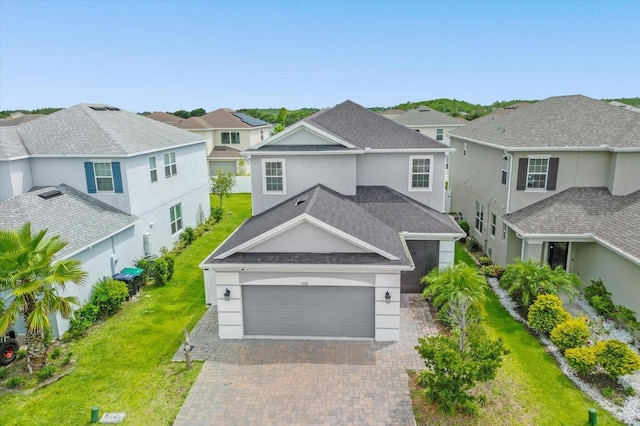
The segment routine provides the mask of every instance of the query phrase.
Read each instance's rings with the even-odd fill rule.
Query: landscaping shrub
[[[171,279],[173,275],[174,269],[174,264],[175,260],[171,255],[166,254],[155,260],[153,264],[152,270],[154,275],[154,281],[155,285],[159,286],[163,286],[167,284]]]
[[[22,377],[14,376],[9,379],[5,382],[5,386],[8,388],[12,389],[20,387],[24,384],[24,380]]]
[[[474,238],[471,237],[467,239],[468,249],[471,252],[478,252],[482,250],[482,247],[478,241]]]
[[[71,352],[67,352],[64,357],[61,364],[64,365],[68,365],[71,361],[71,360],[73,353]]]
[[[134,266],[143,270],[143,271],[139,278],[142,285],[146,285],[148,283],[150,270],[151,270],[151,263],[149,259],[141,258],[139,259],[134,260]]]
[[[179,239],[185,247],[191,244],[195,239],[195,231],[194,229],[190,227],[186,227],[180,235]]]
[[[588,299],[589,304],[595,309],[598,314],[608,318],[612,318],[611,317],[615,309],[614,305],[610,298],[604,296],[596,295]]]
[[[598,296],[610,299],[611,293],[607,291],[601,278],[596,281],[592,280],[590,285],[584,288],[583,292],[587,300],[590,300],[593,296]]]
[[[460,228],[466,233],[467,237],[469,235],[470,227],[469,223],[465,220],[462,220],[456,223],[460,226]]]
[[[480,265],[486,266],[487,265],[491,265],[493,262],[491,258],[487,256],[482,256],[478,258],[478,263],[479,261]]]
[[[56,371],[56,367],[52,365],[49,365],[45,366],[36,373],[37,377],[39,381],[43,381],[47,379],[52,377],[55,373]]]
[[[54,360],[59,358],[61,354],[61,348],[57,347],[52,351],[51,356],[51,358],[54,359]]]
[[[88,302],[80,308],[74,312],[70,322],[70,327],[66,334],[67,337],[71,339],[77,338],[87,333],[86,332],[97,319],[99,312],[99,308],[92,303]]]
[[[44,340],[43,342],[45,347],[48,348],[50,345],[52,341],[53,337],[52,329],[50,327],[46,327],[44,330]]]
[[[636,317],[636,313],[632,310],[622,305],[615,305],[615,311],[613,315],[613,320],[620,324],[624,328],[629,329],[627,330],[637,329],[639,325]]]
[[[611,378],[616,378],[631,373],[636,370],[640,369],[640,358],[625,344],[617,340],[606,340],[608,341],[599,342],[594,346],[598,362]]]
[[[502,275],[504,272],[504,268],[499,265],[495,264],[491,264],[493,265],[486,265],[482,267],[482,271],[484,275],[488,277],[500,279]]]
[[[586,319],[587,318],[574,318],[559,324],[551,331],[550,338],[555,345],[564,352],[568,349],[584,346],[589,341],[590,334]]]
[[[580,374],[586,375],[591,373],[597,364],[597,355],[594,347],[577,347],[567,349],[564,355],[570,366]]]
[[[210,217],[213,218],[214,222],[218,222],[222,219],[224,215],[224,211],[223,208],[219,207],[211,207],[211,213]]]
[[[107,277],[105,277],[97,282],[93,290],[90,302],[98,308],[98,318],[104,318],[114,315],[120,308],[123,303],[127,300],[129,293],[127,285],[123,282]]]
[[[557,325],[570,319],[571,315],[563,308],[562,301],[559,297],[551,294],[540,294],[529,308],[528,317],[529,325],[533,328],[548,335]]]

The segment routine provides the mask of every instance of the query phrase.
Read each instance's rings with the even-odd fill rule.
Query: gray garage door
[[[373,338],[375,333],[375,319],[374,288],[366,287],[263,286],[243,286],[244,333],[249,336],[299,336]]]

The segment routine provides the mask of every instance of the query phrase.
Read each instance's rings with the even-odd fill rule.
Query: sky
[[[134,112],[229,108],[327,108],[348,99],[367,107],[387,107],[410,101],[450,98],[486,105],[496,101],[518,99],[543,99],[550,96],[581,94],[598,99],[640,96],[640,0],[614,1],[292,1],[101,1],[97,0],[55,1],[0,0],[0,110],[68,107],[80,103],[106,103]]]

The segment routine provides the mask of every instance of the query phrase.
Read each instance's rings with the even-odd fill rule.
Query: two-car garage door
[[[244,335],[249,336],[288,336],[374,338],[375,333],[375,315],[374,288],[370,287],[301,286],[253,286],[247,285],[242,288],[243,302]]]

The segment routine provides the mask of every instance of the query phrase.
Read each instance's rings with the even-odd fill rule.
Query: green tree
[[[211,177],[211,193],[217,195],[219,199],[219,208],[222,209],[223,203],[223,197],[229,196],[235,184],[236,178],[231,172],[227,171],[218,171],[215,176]]]
[[[172,113],[173,115],[186,119],[190,117],[190,113],[188,111],[184,110],[179,110]]]
[[[461,263],[441,270],[436,267],[427,275],[420,280],[427,285],[422,294],[427,298],[438,308],[444,308],[449,301],[459,299],[462,297],[469,299],[471,306],[477,306],[486,299],[485,289],[487,288],[487,283],[485,278],[477,268]]]
[[[198,117],[206,114],[206,110],[202,108],[199,108],[192,110],[189,114],[190,117]]]
[[[72,313],[72,304],[77,304],[75,297],[63,297],[58,294],[64,289],[67,282],[83,285],[88,274],[81,269],[79,260],[67,259],[54,260],[56,256],[67,244],[57,236],[45,238],[47,230],[42,230],[35,234],[31,234],[31,223],[26,223],[19,231],[0,230],[0,290],[9,291],[8,305],[0,314],[0,333],[4,333],[22,314],[27,329],[26,342],[28,346],[27,363],[30,371],[41,369],[46,364],[47,355],[45,343],[45,332],[50,326],[49,315],[58,312],[64,318],[69,318]]]
[[[520,298],[521,305],[527,309],[539,294],[552,294],[556,295],[562,292],[566,292],[571,295],[576,293],[579,284],[579,280],[577,276],[567,272],[560,267],[553,269],[547,264],[543,264],[533,259],[525,260],[517,259],[516,262],[507,266],[500,280],[500,285],[507,290],[512,297]]]

